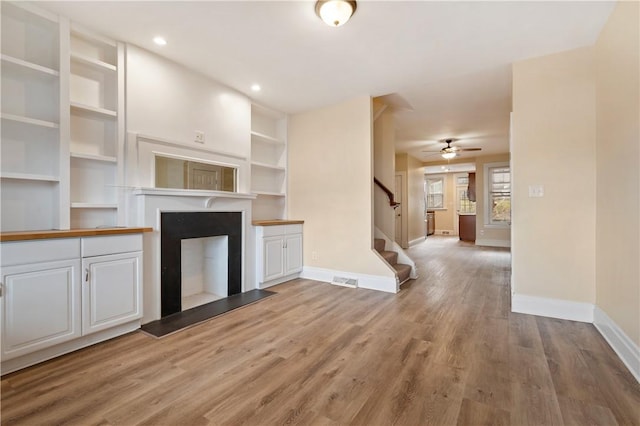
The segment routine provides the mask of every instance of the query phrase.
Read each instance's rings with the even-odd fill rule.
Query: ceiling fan
[[[440,142],[448,144],[447,146],[438,151],[421,151],[426,152],[436,153],[431,155],[439,154],[445,159],[451,159],[457,156],[459,152],[470,151],[480,151],[482,148],[461,148],[450,145],[458,140],[456,139],[451,138],[440,140]]]

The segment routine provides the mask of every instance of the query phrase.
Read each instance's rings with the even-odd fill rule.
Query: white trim
[[[512,170],[510,161],[500,162],[485,163],[483,167],[484,176],[483,180],[484,192],[484,225],[486,228],[505,229],[511,229],[511,223],[507,224],[499,223],[493,223],[491,220],[490,195],[489,187],[490,185],[491,175],[490,170],[494,168],[509,168],[510,173],[512,176]],[[513,178],[511,178],[511,190],[510,188],[511,201],[513,198]]]
[[[259,282],[256,288],[261,289],[263,289],[295,279],[299,277],[299,273],[292,273],[294,274],[287,275],[279,278],[264,282]]]
[[[556,299],[516,294],[512,294],[512,312],[555,318],[583,322],[592,323],[594,318],[594,305],[589,303],[571,301],[567,300]]]
[[[616,353],[638,382],[640,382],[640,347],[632,341],[618,325],[599,307],[595,305],[594,319],[593,323],[596,328]]]
[[[409,243],[409,247],[413,247],[422,243],[425,241],[425,237],[423,236],[410,241]]]
[[[136,330],[140,328],[140,318],[133,321],[111,328],[98,332],[90,334],[65,342],[11,359],[2,362],[1,367],[1,374],[4,375],[45,361],[95,344]]]
[[[435,174],[424,174],[424,186],[425,208],[427,210],[437,210],[442,211],[447,209],[447,175],[446,173],[439,173]],[[442,207],[429,207],[427,204],[428,195],[427,192],[427,180],[429,179],[434,180],[438,179],[442,181]]]
[[[503,247],[510,248],[511,246],[511,242],[510,240],[488,239],[476,239],[475,243],[477,246],[498,247]]]
[[[200,152],[229,157],[246,161],[248,160],[247,156],[242,155],[226,151],[211,149],[205,146],[201,146],[179,142],[159,137],[129,132],[133,137],[132,143],[136,144],[140,141],[146,141],[158,145],[166,145],[190,150]]]
[[[437,229],[434,230],[434,235],[456,236],[458,236],[458,234],[454,231],[456,230]]]
[[[390,293],[398,293],[398,286],[396,277],[389,277],[357,273],[305,266],[300,276],[302,278],[331,283],[334,276],[339,276],[358,280],[358,288],[368,289],[382,291]]]

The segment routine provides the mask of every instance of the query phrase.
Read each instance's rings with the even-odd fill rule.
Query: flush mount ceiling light
[[[328,25],[333,27],[337,27],[346,23],[354,13],[357,7],[356,1],[338,0],[318,0],[316,3],[315,10],[316,14]]]
[[[254,84],[251,86],[251,90],[255,92],[259,92],[261,90],[261,86],[258,84]]]
[[[160,46],[163,46],[167,44],[167,40],[160,36],[157,36],[153,38],[154,43]]]

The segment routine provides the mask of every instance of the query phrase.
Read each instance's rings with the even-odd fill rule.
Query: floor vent
[[[358,283],[357,279],[342,277],[334,277],[331,283],[331,284],[353,288],[357,288],[358,284]]]

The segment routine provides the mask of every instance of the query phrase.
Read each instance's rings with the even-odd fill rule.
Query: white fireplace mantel
[[[202,190],[163,188],[134,188],[132,194],[137,195],[164,196],[193,197],[208,198],[249,199],[254,199],[258,196],[256,194],[221,191]]]
[[[132,194],[138,196],[150,196],[173,197],[189,197],[193,199],[204,199],[204,208],[209,208],[213,205],[214,201],[234,200],[241,199],[252,200],[256,198],[257,194],[239,193],[235,192],[203,190],[181,189],[157,188],[134,188]]]
[[[128,200],[130,223],[142,224],[146,227],[153,227],[153,232],[146,233],[144,237],[144,294],[143,301],[144,307],[143,324],[159,319],[161,315],[161,228],[160,221],[162,212],[191,212],[198,211],[243,212],[242,283],[242,293],[255,288],[255,242],[254,231],[251,226],[252,210],[252,200],[256,198],[256,194],[219,191],[175,189],[165,188],[136,187],[130,188]]]

